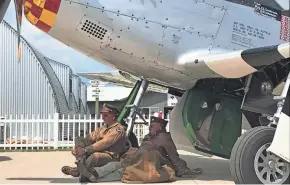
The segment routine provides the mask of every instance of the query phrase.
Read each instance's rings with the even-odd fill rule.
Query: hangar
[[[0,117],[10,116],[14,117],[22,115],[30,117],[39,115],[41,118],[45,118],[56,113],[67,115],[80,114],[82,115],[87,114],[87,87],[85,83],[81,82],[80,77],[74,74],[73,73],[70,67],[61,63],[48,58],[40,52],[30,43],[21,36],[22,50],[21,62],[18,64],[17,57],[17,33],[15,29],[5,21],[2,21],[0,25],[0,98]]]

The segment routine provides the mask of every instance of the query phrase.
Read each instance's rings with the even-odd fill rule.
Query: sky
[[[113,69],[96,61],[91,59],[85,55],[69,47],[40,30],[27,21],[27,20],[23,14],[21,34],[27,41],[35,47],[39,49],[45,56],[56,61],[66,64],[72,68],[74,74],[82,72],[99,72],[112,71]],[[13,0],[11,2],[4,18],[4,20],[10,24],[14,29],[17,29],[15,10]],[[83,82],[88,83],[88,79],[81,78]]]

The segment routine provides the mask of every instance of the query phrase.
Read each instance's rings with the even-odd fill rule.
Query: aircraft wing
[[[225,78],[240,78],[246,76],[262,69],[267,66],[275,63],[282,60],[290,57],[290,43],[285,43],[283,44],[270,46],[243,50],[231,52],[220,54],[215,54],[201,58],[195,59],[197,58],[187,59],[187,62],[203,62],[215,73]]]
[[[129,88],[133,88],[135,84],[139,78],[136,77],[130,74],[119,71],[113,71],[109,72],[91,73],[78,73],[78,75],[91,80],[97,80],[111,84],[119,86],[121,86]],[[148,87],[148,90],[155,92],[166,93],[168,93],[168,88],[153,84],[150,83]]]

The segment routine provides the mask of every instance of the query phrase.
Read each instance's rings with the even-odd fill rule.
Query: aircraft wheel
[[[230,161],[230,168],[231,174],[236,184],[285,184],[289,184],[289,178],[290,164],[277,157],[273,154],[267,152],[266,150],[270,145],[274,137],[275,132],[275,128],[264,126],[260,126],[249,130],[240,137],[235,144],[232,150]]]

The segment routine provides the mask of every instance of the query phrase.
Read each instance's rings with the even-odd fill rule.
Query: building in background
[[[168,114],[173,108],[177,102],[177,98],[175,96],[165,93],[161,93],[157,92],[147,91],[140,105],[141,110],[144,114],[145,119],[148,119],[150,114],[153,115],[154,113],[158,115],[161,111],[163,116],[161,117],[166,118],[168,118]],[[126,100],[130,93],[132,89],[133,88],[129,88],[120,86],[102,86],[104,87],[99,87],[100,91],[99,100],[99,110],[104,103],[107,103],[112,105],[120,109],[125,104]],[[95,112],[95,97],[93,96],[93,92],[94,88],[92,86],[88,86],[87,93],[88,93],[87,98],[87,102],[89,111],[92,116],[94,116]]]
[[[30,117],[39,115],[41,118],[45,118],[56,113],[67,115],[81,114],[82,115],[87,114],[87,89],[86,84],[82,83],[79,77],[73,73],[70,67],[46,57],[28,42],[23,38],[21,38],[22,50],[21,62],[18,64],[17,57],[17,33],[14,28],[4,21],[0,25],[0,98],[0,117],[4,117],[6,115],[14,117],[22,115]]]
[[[125,103],[126,99],[129,95],[132,89],[139,78],[125,72],[120,71],[115,71],[91,73],[79,73],[78,75],[82,77],[86,78],[92,81],[96,81],[107,82],[107,84],[116,85],[114,86],[109,86],[107,85],[98,87],[100,91],[99,106],[102,106],[103,103],[108,103],[114,105],[120,109]],[[139,107],[143,109],[143,112],[148,119],[149,114],[157,116],[161,112],[163,118],[168,118],[168,114],[173,108],[178,101],[177,97],[170,94],[168,94],[168,89],[164,87],[150,83],[141,103]],[[95,114],[95,97],[93,97],[94,92],[96,88],[88,85],[88,94],[87,98],[88,106],[90,114]]]

